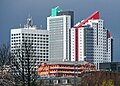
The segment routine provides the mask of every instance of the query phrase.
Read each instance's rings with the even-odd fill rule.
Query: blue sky
[[[42,25],[45,30],[47,26],[46,19],[48,15],[49,17],[51,10],[51,8],[58,6],[62,8],[64,10],[70,10],[74,11],[75,15],[75,23],[76,23],[86,18],[92,13],[97,10],[99,10],[100,11],[101,19],[105,20],[104,21],[104,26],[110,31],[112,36],[113,36],[114,40],[114,61],[120,61],[120,25],[119,27],[120,23],[120,0],[0,0],[0,44],[7,43],[9,43],[10,33],[10,29],[13,28],[19,27],[20,24],[23,25],[26,23],[26,18],[27,18],[29,14],[33,17],[34,24],[35,24],[39,27]]]

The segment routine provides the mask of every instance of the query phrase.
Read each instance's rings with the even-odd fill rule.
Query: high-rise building
[[[72,28],[71,30],[71,34],[70,32],[71,36],[71,42],[70,40],[71,44],[71,61],[84,61],[85,55],[86,57],[86,52],[94,52],[93,51],[92,47],[93,43],[93,29],[88,25],[85,26],[80,28],[78,28],[77,32],[75,28]],[[86,51],[86,47],[88,50]]]
[[[56,16],[67,15],[71,16],[71,27],[75,26],[74,25],[74,12],[72,11],[64,11],[60,8],[59,7],[58,5],[57,7],[53,8],[52,8],[51,12],[51,16]]]
[[[49,46],[50,50],[49,50],[50,52],[50,60],[61,61],[68,61],[70,59],[69,56],[69,30],[71,27],[71,16],[69,15],[62,15],[60,16],[51,16],[47,18],[47,28],[49,31],[50,35],[50,39],[49,44],[50,42],[50,48]]]
[[[94,13],[86,19],[84,20],[80,23],[76,24],[74,28],[71,29],[71,61],[84,61],[84,60],[95,64],[98,68],[99,67],[99,63],[107,62],[111,62],[112,60],[112,44],[113,46],[112,41],[112,37],[110,36],[110,32],[105,28],[103,24],[103,20],[99,18],[99,11],[97,11]]]
[[[24,60],[28,57],[24,54],[26,54],[26,52],[29,52],[30,66],[31,67],[32,67],[31,71],[37,71],[37,66],[41,61],[44,62],[42,61],[46,62],[48,61],[49,53],[49,31],[43,29],[39,29],[35,26],[33,26],[32,18],[28,18],[27,20],[27,24],[23,27],[12,29],[11,30],[11,39],[10,37],[11,42],[10,40],[11,46],[11,50],[12,56],[13,56],[17,59],[18,63],[20,63],[20,59],[23,58]],[[23,61],[24,66],[27,66],[27,61]],[[28,67],[24,67],[24,71],[27,72],[26,68]],[[17,65],[19,65],[21,70],[22,67],[21,66],[23,65],[19,64]],[[21,55],[16,55],[19,54]],[[28,51],[26,51],[27,49]]]
[[[57,13],[57,16],[66,15],[70,15],[71,17],[71,27],[75,26],[74,25],[74,12],[72,11],[61,11]]]

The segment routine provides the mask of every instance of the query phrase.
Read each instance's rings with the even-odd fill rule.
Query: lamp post
[[[74,66],[74,86],[76,86],[76,71],[77,61],[75,61]],[[78,75],[78,68],[77,70],[77,77]]]

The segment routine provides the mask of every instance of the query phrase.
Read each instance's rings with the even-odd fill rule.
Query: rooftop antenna
[[[33,24],[32,15],[31,17],[29,13],[27,20],[27,24],[26,25],[28,28],[33,26]]]

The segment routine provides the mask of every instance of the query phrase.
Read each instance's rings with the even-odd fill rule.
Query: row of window
[[[34,46],[38,45],[43,46],[48,46],[49,45],[48,42],[43,42],[37,43],[39,42],[35,43],[31,42],[33,43],[29,42],[30,43],[22,43],[18,42],[18,43],[15,41],[10,44],[12,45],[27,45],[28,44]]]
[[[44,36],[48,37],[50,35],[38,34],[34,34],[22,33],[22,37],[23,36],[25,35],[30,36],[41,36],[46,37]],[[18,34],[11,34],[11,36],[16,36],[21,35],[20,33]]]

